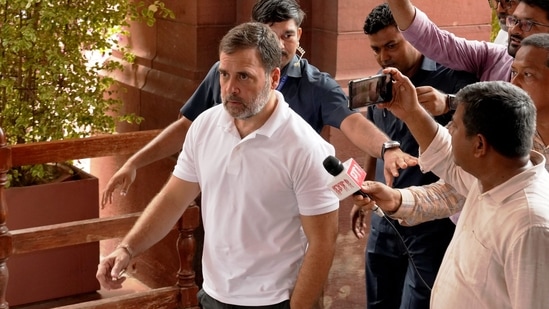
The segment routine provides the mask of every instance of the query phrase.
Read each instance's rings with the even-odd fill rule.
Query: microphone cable
[[[383,217],[388,224],[389,222],[389,224],[395,232],[399,238],[401,242],[404,247],[409,260],[414,270],[420,279],[422,283],[426,286],[429,291],[432,291],[432,287],[427,284],[427,283],[420,273],[413,259],[413,257],[409,249],[404,240],[404,239],[395,226],[387,216],[383,216]]]
[[[391,220],[385,214],[377,204],[373,207],[372,212],[381,217],[385,219],[385,221],[389,224],[396,234],[400,240],[405,249],[406,254],[408,257],[408,259],[412,266],[415,272],[418,276],[420,280],[425,286],[429,291],[432,291],[432,287],[427,283],[419,271],[413,259],[413,257],[403,237],[398,230]],[[364,217],[364,211],[360,209],[360,216]],[[354,223],[352,228],[354,229]]]

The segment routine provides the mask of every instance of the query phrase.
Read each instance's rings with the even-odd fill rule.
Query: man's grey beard
[[[256,115],[262,111],[268,102],[271,89],[270,88],[270,83],[268,78],[261,92],[255,97],[251,101],[251,103],[245,102],[243,104],[244,108],[241,112],[237,114],[227,108],[227,105],[224,103],[231,99],[231,97],[223,100],[223,105],[229,114],[233,117],[242,120],[244,120]]]

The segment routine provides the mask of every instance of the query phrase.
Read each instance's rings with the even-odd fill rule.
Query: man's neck
[[[549,111],[545,113],[545,111],[541,109],[537,111],[537,118],[536,129],[543,142],[545,146],[547,146],[549,141],[549,120]]]
[[[506,182],[513,177],[523,172],[532,166],[529,156],[517,159],[518,158],[504,158],[497,154],[498,158],[484,165],[487,166],[477,175],[482,186],[481,192],[483,193],[490,190]]]
[[[412,66],[410,67],[406,70],[402,72],[406,77],[411,78],[418,72],[422,65],[424,57],[423,55],[419,54]]]

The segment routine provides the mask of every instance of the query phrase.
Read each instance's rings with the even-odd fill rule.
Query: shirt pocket
[[[475,291],[480,294],[487,288],[488,278],[493,258],[492,256],[493,252],[486,244],[480,235],[473,230],[469,238],[469,241],[463,244],[464,246],[458,249],[459,257],[457,260],[458,270],[462,276],[465,284],[469,285],[472,291]]]

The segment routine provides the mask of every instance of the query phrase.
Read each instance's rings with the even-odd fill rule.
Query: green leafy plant
[[[120,90],[114,79],[109,76],[109,72],[122,69],[121,63],[109,57],[111,50],[117,49],[131,58],[131,49],[118,43],[120,36],[129,35],[124,30],[130,21],[140,21],[152,26],[156,17],[173,18],[173,12],[166,7],[162,1],[102,0],[0,0],[0,124],[10,144],[52,141],[67,138],[80,138],[99,133],[113,133],[118,121],[138,123],[142,118],[132,114],[119,115],[122,102],[113,95]],[[43,167],[22,167],[9,172],[8,181],[13,185],[28,185],[20,182],[30,177],[22,176],[30,172],[41,182],[49,176]],[[100,56],[98,61],[89,55]]]
[[[500,29],[499,18],[498,20],[497,12],[494,10],[492,10],[491,19],[491,24],[490,41],[493,42],[497,36],[498,33]]]

